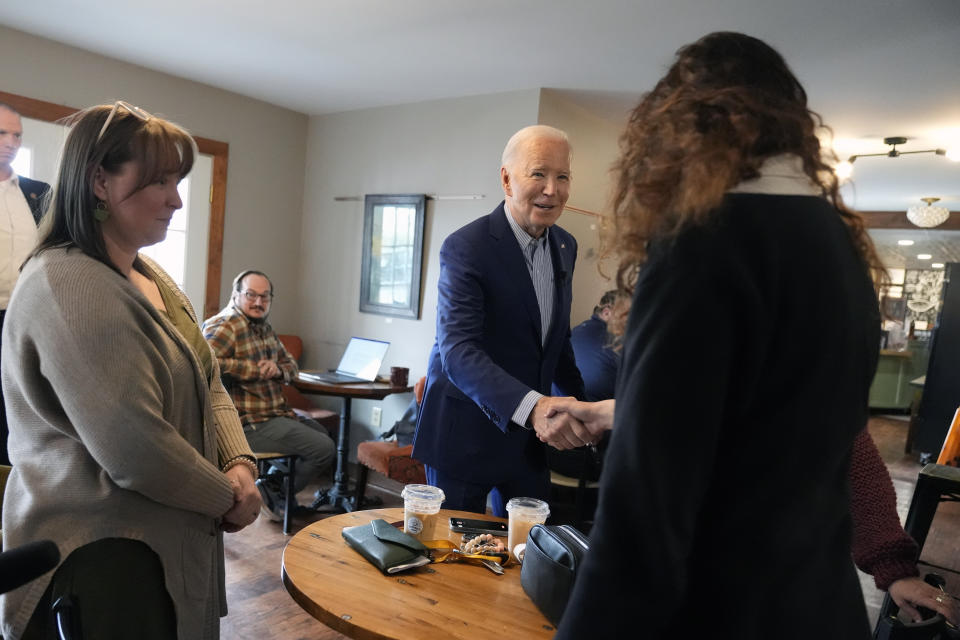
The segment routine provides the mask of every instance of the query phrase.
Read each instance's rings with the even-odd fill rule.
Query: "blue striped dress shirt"
[[[554,301],[554,268],[548,242],[549,228],[538,238],[534,238],[523,229],[514,219],[505,202],[504,207],[507,220],[518,242],[531,278],[540,311],[541,325],[541,344],[545,345],[551,324]],[[543,395],[531,389],[521,401],[512,416],[512,421],[524,427],[530,414],[536,403]]]

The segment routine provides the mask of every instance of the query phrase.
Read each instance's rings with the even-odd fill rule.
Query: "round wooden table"
[[[381,400],[391,394],[411,392],[413,387],[396,387],[389,383],[375,382],[366,383],[334,384],[317,381],[309,377],[311,371],[303,371],[308,377],[299,374],[291,383],[302,393],[341,397],[342,401],[337,447],[336,468],[333,487],[322,492],[320,498],[311,506],[315,508],[326,505],[335,510],[351,511],[360,508],[363,496],[356,496],[350,487],[347,469],[349,448],[349,438],[351,422],[351,401],[354,397],[358,399]]]
[[[348,637],[362,639],[398,639],[421,640],[431,638],[551,638],[556,631],[525,594],[520,583],[520,567],[514,564],[507,566],[504,575],[499,576],[482,566],[466,563],[433,564],[390,576],[384,575],[345,543],[341,535],[342,528],[367,523],[379,517],[391,523],[403,520],[403,508],[389,508],[353,512],[331,517],[307,526],[293,537],[284,550],[282,562],[282,582],[295,601],[318,620]],[[423,539],[449,539],[459,544],[461,536],[449,531],[449,516],[477,518],[478,514],[441,509],[432,533]]]

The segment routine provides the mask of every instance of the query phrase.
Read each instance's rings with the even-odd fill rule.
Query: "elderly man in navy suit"
[[[428,364],[427,384],[415,437],[413,456],[426,464],[428,482],[443,489],[446,496],[444,507],[484,513],[491,490],[494,514],[503,516],[505,501],[514,496],[548,497],[550,475],[545,462],[545,444],[563,450],[596,442],[597,436],[569,414],[550,411],[556,399],[549,396],[552,381],[565,394],[583,399],[584,387],[570,343],[571,284],[577,248],[575,238],[555,224],[569,196],[571,148],[565,132],[538,124],[518,131],[508,142],[503,153],[500,174],[505,200],[491,213],[450,234],[441,247],[436,339]]]
[[[12,164],[22,143],[22,127],[20,115],[13,107],[5,103],[0,103],[0,248],[0,326],[1,330],[7,306],[19,273],[19,268],[37,241],[37,225],[43,213],[50,186],[46,183],[19,176],[13,171]],[[0,396],[0,464],[9,464],[7,453],[7,428],[2,396]]]

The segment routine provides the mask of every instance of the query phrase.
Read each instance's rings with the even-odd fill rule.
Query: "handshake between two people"
[[[581,402],[572,397],[556,397],[544,396],[538,401],[530,415],[530,423],[541,441],[559,450],[571,449],[597,443],[606,431],[612,430],[615,404],[613,399],[596,402]]]

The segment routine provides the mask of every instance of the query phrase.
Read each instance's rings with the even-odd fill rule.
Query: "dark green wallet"
[[[399,530],[382,519],[377,519],[367,524],[342,529],[342,535],[348,545],[365,557],[369,562],[386,574],[393,574],[408,569],[421,566],[431,562],[429,549],[418,540]]]

